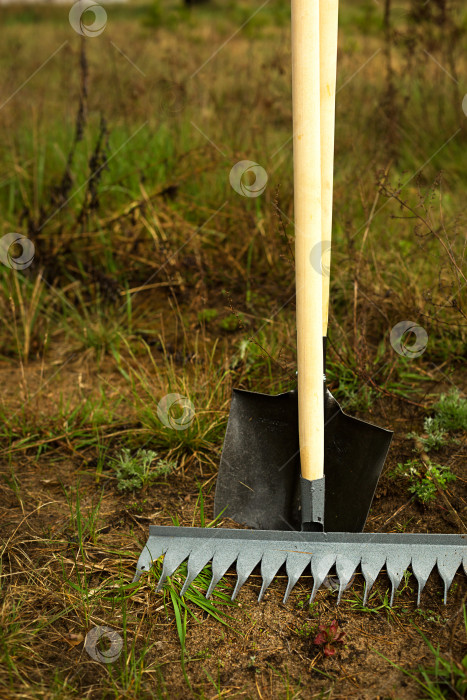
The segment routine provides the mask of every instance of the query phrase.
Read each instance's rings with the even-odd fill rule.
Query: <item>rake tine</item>
[[[198,575],[213,557],[212,547],[208,544],[196,550],[195,550],[190,553],[188,561],[187,576],[183,586],[180,592],[180,597],[183,597],[186,591]]]
[[[159,592],[163,587],[168,577],[172,575],[184,560],[189,556],[193,544],[185,545],[175,544],[172,549],[169,547],[164,558],[162,573],[155,591]]]
[[[336,569],[339,580],[339,590],[337,604],[339,604],[343,593],[351,579],[355,571],[361,560],[361,555],[358,551],[353,553],[349,552],[349,556],[338,555],[336,562]]]
[[[418,584],[417,607],[420,607],[421,594],[430,575],[436,563],[436,555],[429,559],[425,555],[415,552],[412,558],[412,570],[417,580]]]
[[[233,601],[235,600],[241,587],[248,578],[253,570],[260,562],[264,552],[264,546],[262,547],[256,547],[252,550],[244,550],[238,555],[237,562],[237,580],[231,599]]]
[[[137,563],[136,572],[133,579],[133,583],[137,582],[143,573],[147,573],[150,569],[154,561],[157,561],[166,551],[168,547],[167,542],[165,542],[160,538],[156,538],[149,538],[141,553]]]
[[[262,585],[260,593],[258,597],[258,603],[262,600],[266,590],[274,578],[277,572],[284,563],[287,556],[287,552],[279,552],[271,550],[267,550],[263,556],[261,562]]]
[[[292,552],[287,555],[286,565],[286,569],[288,576],[288,582],[283,601],[284,605],[286,603],[291,592],[304,570],[311,560],[311,554],[299,552]]]
[[[453,579],[462,561],[462,556],[459,552],[453,551],[455,552],[444,552],[438,556],[437,563],[438,569],[444,584],[444,603],[446,606],[447,598],[447,594]]]
[[[391,550],[388,554],[386,562],[387,573],[391,582],[392,589],[391,592],[390,606],[392,607],[395,593],[402,579],[404,573],[411,563],[411,554],[405,551],[400,552],[393,548]]]
[[[363,602],[363,606],[366,606],[371,589],[386,561],[386,551],[382,548],[373,552],[366,550],[362,557],[361,566],[362,571],[365,581],[365,588]]]
[[[336,554],[317,553],[312,556],[311,565],[311,570],[313,578],[313,587],[310,599],[310,603],[313,602],[315,596],[319,588],[326,577],[329,571],[335,562]]]
[[[231,550],[219,549],[216,550],[212,559],[212,578],[206,594],[206,598],[209,599],[217,584],[237,558],[238,554],[238,550]]]

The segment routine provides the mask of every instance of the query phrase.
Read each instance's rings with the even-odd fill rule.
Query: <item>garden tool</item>
[[[214,514],[228,517],[241,524],[262,529],[300,529],[299,473],[309,472],[310,453],[304,454],[298,445],[308,441],[310,432],[317,430],[317,419],[308,413],[309,399],[301,394],[316,395],[314,410],[320,411],[318,393],[324,394],[324,439],[319,435],[313,452],[315,465],[324,446],[324,473],[325,477],[324,526],[326,531],[362,531],[386,457],[392,437],[391,432],[345,414],[325,385],[320,390],[323,362],[317,337],[324,337],[322,353],[325,357],[329,299],[329,276],[332,222],[334,138],[338,19],[338,0],[320,1],[319,47],[320,61],[319,80],[309,72],[295,72],[293,96],[294,101],[295,129],[311,129],[312,115],[315,120],[314,132],[308,135],[309,143],[297,138],[294,147],[295,166],[298,370],[298,389],[274,396],[234,389],[215,493]],[[306,238],[310,215],[313,222],[313,241]],[[313,114],[307,112],[306,100],[317,100]],[[302,61],[295,46],[295,59]],[[299,432],[300,415],[303,423]],[[321,157],[321,170],[317,167]]]
[[[150,527],[149,538],[138,560],[135,581],[163,556],[163,564],[158,591],[183,562],[187,561],[187,575],[181,591],[182,596],[205,566],[211,564],[212,577],[206,596],[210,596],[217,584],[231,566],[236,565],[237,580],[232,596],[233,600],[256,566],[260,568],[262,577],[261,598],[281,567],[285,567],[288,577],[284,601],[302,574],[307,571],[313,575],[312,600],[331,569],[335,568],[339,582],[338,602],[357,568],[361,569],[365,582],[365,605],[374,582],[384,566],[392,585],[391,602],[406,569],[410,566],[418,582],[418,599],[431,572],[436,567],[444,582],[445,596],[457,570],[462,564],[467,571],[467,547],[463,535],[385,534],[322,531],[328,514],[325,504],[331,489],[331,496],[343,511],[355,511],[354,502],[362,495],[353,489],[356,480],[368,498],[365,480],[369,474],[360,471],[359,458],[364,461],[364,469],[369,469],[370,457],[380,438],[379,429],[347,418],[324,391],[321,368],[323,364],[322,323],[322,278],[310,263],[309,254],[321,239],[321,188],[319,72],[320,65],[319,30],[320,9],[323,18],[335,0],[292,0],[294,132],[294,169],[297,299],[298,396],[263,397],[265,413],[255,413],[257,423],[264,414],[265,430],[260,441],[272,440],[277,430],[287,436],[289,412],[296,413],[298,401],[298,442],[295,449],[300,450],[301,531],[284,531],[283,527],[263,530],[235,530],[222,528]],[[243,453],[246,460],[251,450],[258,456],[255,430],[243,436]],[[379,465],[384,460],[390,437],[384,434],[385,441],[373,455]],[[325,410],[329,416],[326,430],[332,424],[341,426],[326,443]],[[244,430],[245,422],[235,422],[232,430]],[[277,477],[262,470],[264,480],[271,480]],[[332,468],[324,475],[325,458]],[[333,449],[337,455],[329,462],[329,453]],[[340,479],[344,480],[348,494],[341,488]],[[334,517],[346,520],[345,512]],[[345,439],[349,439],[352,447],[348,448]],[[274,499],[269,508],[277,507]],[[254,472],[257,466],[248,462]],[[283,500],[276,504],[285,508]],[[276,449],[283,449],[280,440]],[[353,476],[347,477],[346,468]]]

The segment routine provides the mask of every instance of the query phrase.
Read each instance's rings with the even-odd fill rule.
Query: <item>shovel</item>
[[[260,529],[293,530],[301,527],[299,488],[300,472],[308,480],[315,480],[316,499],[323,497],[322,467],[324,454],[325,497],[324,502],[324,527],[326,531],[362,531],[386,457],[392,437],[391,432],[345,414],[322,381],[323,355],[325,351],[328,319],[330,248],[332,225],[334,130],[338,18],[338,0],[320,2],[319,40],[320,68],[318,82],[310,66],[311,57],[298,55],[311,40],[296,34],[294,50],[294,166],[296,249],[298,390],[273,396],[238,390],[234,390],[216,487],[214,510],[215,516],[222,514],[241,524]]]
[[[230,442],[236,443],[235,460],[243,478],[263,493],[268,502],[263,504],[257,492],[254,496],[265,521],[267,508],[280,510],[279,525],[275,530],[232,530],[220,528],[150,527],[148,540],[138,560],[135,581],[163,556],[163,567],[157,590],[187,560],[187,575],[181,592],[182,596],[205,566],[211,564],[212,578],[207,593],[207,598],[231,566],[236,565],[237,578],[232,600],[256,567],[260,567],[262,577],[261,598],[282,566],[289,576],[284,601],[304,571],[312,572],[313,580],[312,599],[334,566],[339,580],[339,600],[357,568],[361,569],[365,582],[365,605],[373,582],[385,566],[392,588],[391,603],[405,571],[410,565],[418,583],[418,597],[435,566],[444,582],[445,597],[459,566],[467,567],[467,547],[463,535],[387,534],[321,531],[347,519],[355,525],[363,523],[373,492],[367,485],[370,475],[375,484],[389,444],[390,435],[346,416],[324,388],[321,370],[323,363],[322,324],[322,280],[309,263],[310,250],[321,240],[321,200],[319,74],[319,17],[325,18],[330,7],[338,6],[336,0],[292,0],[293,73],[294,87],[294,161],[297,289],[298,396],[291,392],[280,397],[254,395],[254,412],[238,391],[233,400],[239,400],[235,423],[229,422]],[[296,516],[297,476],[294,448],[300,457],[300,532],[293,531],[294,522],[283,523],[284,513]],[[268,448],[272,439],[284,460],[268,449],[275,468],[268,473],[260,447]],[[231,470],[232,488],[237,493],[236,506],[240,510],[236,472]],[[284,489],[283,467],[290,472],[290,490]],[[260,458],[261,478],[256,477],[258,464],[250,459],[251,452]],[[248,429],[248,423],[263,427],[261,433]],[[274,437],[279,430],[288,446]],[[298,436],[286,437],[298,425]],[[364,496],[365,506],[354,504]],[[253,510],[248,508],[248,516],[254,518]],[[356,479],[364,492],[355,487]],[[294,459],[294,472],[289,468]],[[224,490],[226,504],[230,500]],[[330,425],[339,426],[330,432]]]

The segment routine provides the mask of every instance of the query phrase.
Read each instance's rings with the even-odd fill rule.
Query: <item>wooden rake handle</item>
[[[323,235],[330,236],[330,224],[332,212],[332,175],[333,163],[329,164],[330,140],[334,141],[334,111],[331,106],[335,92],[335,78],[331,77],[332,66],[335,74],[337,39],[328,42],[327,35],[337,28],[337,0],[292,0],[292,55],[293,101],[294,187],[297,331],[297,351],[300,453],[302,477],[311,481],[321,479],[324,474],[324,421],[323,348],[322,341],[329,295],[329,278],[324,279],[319,266],[311,263],[320,247]],[[321,96],[323,91],[327,96],[321,108]],[[320,50],[320,30],[327,34],[321,38],[322,46]],[[320,75],[320,65],[323,69],[322,79]],[[326,195],[323,201],[322,188]],[[321,129],[321,118],[325,123]],[[329,55],[333,51],[334,59]]]

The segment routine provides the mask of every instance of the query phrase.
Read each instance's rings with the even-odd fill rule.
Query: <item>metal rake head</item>
[[[308,571],[313,576],[312,601],[331,569],[335,567],[339,583],[338,602],[359,566],[365,581],[364,606],[367,602],[370,591],[379,573],[385,568],[391,583],[390,606],[405,572],[410,566],[418,584],[417,606],[424,587],[435,566],[444,582],[444,602],[455,574],[462,565],[467,575],[467,548],[465,535],[341,533],[316,533],[238,530],[151,526],[149,538],[139,558],[134,581],[151,568],[153,562],[164,556],[162,573],[156,589],[160,591],[167,579],[187,560],[187,576],[181,591],[182,596],[201,571],[210,563],[212,570],[212,578],[206,594],[207,599],[230,567],[236,564],[237,579],[231,600],[236,598],[240,589],[257,566],[261,569],[262,584],[258,600],[261,601],[266,590],[282,566],[287,570],[288,582],[284,597],[284,603],[302,574]]]

